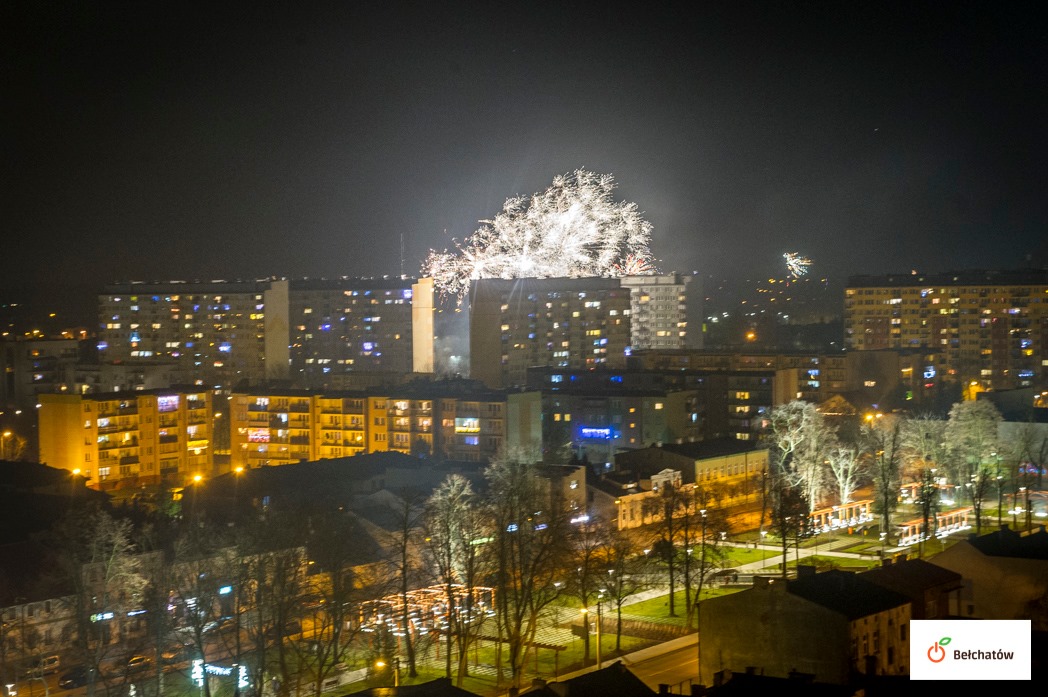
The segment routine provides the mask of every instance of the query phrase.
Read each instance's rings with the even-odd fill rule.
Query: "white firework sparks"
[[[808,267],[812,264],[810,259],[794,252],[787,252],[782,255],[785,260],[788,274],[794,278],[798,278],[808,273]]]
[[[649,248],[651,225],[641,217],[635,204],[615,201],[611,196],[615,185],[612,175],[600,175],[577,169],[573,174],[557,176],[549,188],[528,198],[520,197],[508,199],[494,220],[481,220],[482,226],[453,251],[431,251],[422,267],[422,275],[434,277],[434,286],[444,294],[464,297],[473,279],[491,278],[614,276],[656,272]]]

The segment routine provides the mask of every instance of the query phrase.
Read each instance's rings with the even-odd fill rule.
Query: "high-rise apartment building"
[[[631,346],[632,350],[653,349],[701,348],[702,342],[701,324],[702,320],[701,277],[676,273],[628,276],[620,278],[620,283],[631,291]]]
[[[291,359],[292,378],[296,385],[313,389],[330,389],[341,374],[361,372],[379,372],[397,374],[432,372],[433,292],[431,279],[386,278],[360,278],[292,280],[290,285]]]
[[[851,277],[846,285],[844,315],[845,345],[848,350],[921,349],[933,351],[936,362],[923,367],[926,380],[942,379],[987,389],[1005,389],[1044,385],[1048,362],[1048,270],[983,271],[973,270],[951,273]]]
[[[69,394],[44,394],[40,396],[39,420],[40,462],[49,466],[68,470],[88,479],[89,486],[105,490],[136,487],[166,482],[173,486],[182,486],[196,475],[209,476],[213,470],[214,415],[211,390],[166,389],[160,390],[83,395]]]
[[[126,283],[106,286],[99,298],[99,357],[102,362],[130,361],[174,361],[195,384],[227,389],[241,381],[287,379],[289,360],[289,300],[287,280],[263,280],[248,282],[202,282]]]
[[[623,367],[630,340],[630,290],[623,287],[618,278],[558,278],[484,279],[473,282],[469,300],[470,376],[494,388],[525,385],[528,367],[539,366],[586,368],[601,366]]]
[[[525,385],[528,367],[543,366],[569,368],[624,367],[626,358],[634,348],[682,348],[687,345],[689,318],[688,286],[693,277],[676,274],[624,277],[482,279],[474,282],[470,294],[470,355],[471,377],[495,388]],[[690,303],[697,308],[702,306],[697,301]]]
[[[299,387],[320,389],[334,387],[349,374],[365,373],[408,374],[433,370],[433,291],[431,279],[388,278],[362,278],[192,282],[129,283],[106,286],[99,298],[99,357],[102,363],[126,362],[169,363],[176,365],[184,379],[227,391],[239,384],[284,381]]]

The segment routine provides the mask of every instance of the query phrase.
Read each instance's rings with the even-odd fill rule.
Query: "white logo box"
[[[910,676],[912,680],[1031,680],[1031,620],[911,620],[910,651]]]

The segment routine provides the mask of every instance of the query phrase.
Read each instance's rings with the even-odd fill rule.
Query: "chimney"
[[[539,677],[535,677],[532,681],[532,689],[540,689],[546,686],[546,680]]]
[[[892,559],[889,557],[887,557],[882,559],[882,567],[890,567],[892,564]]]
[[[659,695],[670,695],[669,689],[669,685],[664,683],[658,683],[658,691]]]

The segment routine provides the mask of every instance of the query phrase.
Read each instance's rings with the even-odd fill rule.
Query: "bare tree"
[[[791,487],[800,486],[802,498],[808,503],[810,514],[821,498],[825,485],[826,467],[826,454],[836,441],[835,434],[814,404],[800,400],[796,400],[772,409],[769,415],[770,427],[766,436],[774,450],[780,469],[776,476],[788,474]]]
[[[842,505],[849,503],[859,484],[864,468],[863,452],[858,445],[837,443],[827,451],[826,456],[829,471],[836,485],[838,502]]]
[[[691,627],[696,618],[702,590],[714,573],[723,566],[726,554],[723,544],[729,531],[729,525],[723,505],[722,491],[719,487],[696,484],[687,491],[688,504],[687,513],[681,520],[681,530],[684,554],[682,563],[687,613],[687,627]]]
[[[398,498],[394,512],[397,525],[389,539],[391,557],[389,561],[400,600],[400,607],[397,611],[406,654],[408,675],[413,678],[417,676],[415,649],[416,628],[413,624],[409,609],[409,594],[417,585],[421,574],[419,547],[422,535],[421,529],[423,514],[424,497],[420,492],[410,489],[402,489],[397,492]]]
[[[432,561],[437,580],[444,590],[448,630],[444,632],[445,650],[445,674],[451,678],[453,645],[457,648],[458,666],[456,684],[460,686],[468,673],[468,649],[478,638],[490,607],[477,603],[477,592],[480,578],[485,571],[481,549],[491,532],[480,506],[480,502],[468,480],[458,475],[449,475],[428,500],[423,520],[428,557]]]
[[[915,503],[920,514],[922,522],[921,532],[918,537],[918,557],[923,558],[926,540],[930,539],[936,532],[937,519],[936,515],[939,509],[940,490],[932,468],[925,468],[920,472],[915,499]]]
[[[568,559],[566,511],[553,511],[548,489],[540,484],[534,467],[514,460],[500,459],[492,463],[485,472],[489,490],[489,509],[493,525],[493,539],[491,551],[495,561],[495,583],[498,600],[499,629],[505,636],[513,682],[519,687],[528,647],[533,644],[541,614],[562,592],[555,583],[562,575]]]
[[[607,566],[607,594],[616,611],[616,651],[621,651],[622,617],[622,607],[631,596],[653,587],[649,556],[640,549],[635,537],[622,530],[612,529],[606,539],[606,548],[603,555]]]
[[[142,559],[132,541],[133,530],[129,521],[117,518],[96,505],[73,508],[39,538],[50,554],[51,568],[66,579],[75,590],[73,598],[77,629],[77,652],[89,667],[88,695],[94,695],[97,676],[101,675],[103,665],[113,658],[111,651],[129,633],[128,612],[143,609],[147,580],[142,571]]]
[[[881,534],[886,541],[891,537],[893,515],[898,505],[900,485],[900,476],[902,456],[903,420],[894,416],[888,416],[877,420],[864,427],[862,435],[872,466],[876,510],[881,514]]]
[[[372,597],[368,592],[374,581],[361,559],[372,556],[367,546],[370,538],[364,534],[354,514],[339,510],[314,513],[307,549],[314,573],[309,578],[309,587],[303,603],[303,621],[310,620],[309,640],[292,645],[299,648],[298,661],[313,681],[313,695],[320,697],[325,682],[345,659],[351,643],[361,630],[361,624],[357,620],[357,608],[364,599]]]
[[[590,649],[588,608],[595,601],[599,601],[607,591],[607,562],[604,556],[608,545],[608,528],[603,521],[592,519],[584,523],[576,525],[571,531],[570,546],[570,567],[567,571],[567,590],[576,598],[587,612],[582,618],[585,630],[582,634],[584,662],[589,660]],[[601,621],[598,614],[597,621]]]
[[[687,512],[688,499],[682,492],[682,488],[679,479],[674,482],[669,481],[663,482],[655,495],[645,501],[645,516],[653,519],[655,534],[651,547],[655,559],[665,565],[669,590],[668,601],[668,615],[672,617],[676,616],[675,595],[680,562],[678,550],[678,539],[680,532],[680,518]]]
[[[951,469],[955,483],[964,488],[973,507],[976,520],[976,534],[981,533],[981,524],[983,501],[991,485],[1000,473],[994,468],[1000,466],[999,453],[998,426],[1003,419],[993,403],[985,400],[956,403],[951,410],[945,431],[946,439],[950,446]]]

